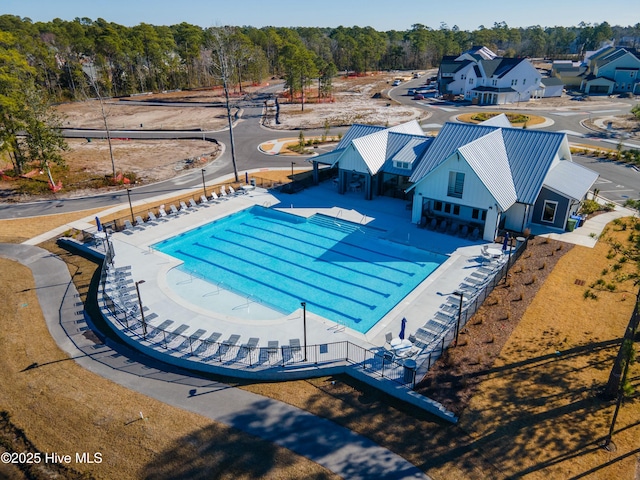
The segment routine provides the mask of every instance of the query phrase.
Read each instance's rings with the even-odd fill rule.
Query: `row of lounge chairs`
[[[200,195],[199,204],[192,198],[188,199],[188,204],[184,201],[180,201],[178,208],[173,203],[169,207],[168,212],[163,204],[159,207],[157,216],[152,210],[148,212],[146,221],[140,216],[135,216],[135,225],[129,220],[124,220],[124,232],[130,234],[137,230],[143,229],[148,225],[156,225],[160,222],[163,222],[175,217],[185,214],[200,208],[208,207],[212,204],[219,203],[228,199],[227,198],[247,193],[242,189],[236,191],[232,186],[226,187],[223,184],[218,195],[214,190],[208,199],[204,194]]]
[[[453,294],[448,296],[440,308],[422,327],[418,328],[415,334],[409,335],[409,339],[416,347],[423,349],[433,345],[435,341],[441,339],[442,335],[454,328],[457,324],[459,314],[468,308],[495,277],[503,266],[507,257],[503,256],[498,257],[486,256],[482,253],[482,265],[461,282],[457,290],[463,296]]]

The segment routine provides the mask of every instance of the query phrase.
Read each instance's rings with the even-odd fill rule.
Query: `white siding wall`
[[[339,168],[346,171],[353,171],[364,174],[368,173],[368,169],[364,161],[356,149],[351,145],[348,149],[342,156],[340,159]]]
[[[430,198],[444,202],[482,209],[487,209],[491,206],[492,210],[487,210],[487,217],[484,238],[489,241],[493,241],[493,234],[495,227],[497,209],[495,200],[481,181],[461,155],[459,161],[455,154],[433,171],[421,182],[416,186],[412,214],[412,223],[419,223],[421,214],[422,198]],[[451,197],[447,195],[450,171],[463,172],[465,176],[462,198]],[[459,217],[463,221],[471,221],[471,218]]]
[[[520,101],[528,101],[533,90],[537,90],[539,86],[539,80],[541,76],[538,71],[534,68],[532,64],[527,61],[522,61],[512,69],[502,78],[498,82],[498,87],[512,87],[516,92],[520,92]],[[513,79],[517,80],[517,84],[513,85],[511,84]],[[517,100],[517,93],[516,95],[516,102]]]
[[[526,214],[526,205],[521,203],[515,203],[505,212],[503,214],[506,218],[505,227],[506,229],[520,232],[524,230],[527,225],[523,225],[523,220]]]

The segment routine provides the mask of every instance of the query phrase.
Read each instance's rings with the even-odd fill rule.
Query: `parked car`
[[[392,86],[399,86],[401,84],[401,80],[399,80],[397,79],[393,81]]]
[[[422,100],[424,99],[424,95],[418,93],[413,96],[414,101],[415,100]]]
[[[415,93],[415,88],[411,88],[407,90],[407,95],[414,95]]]

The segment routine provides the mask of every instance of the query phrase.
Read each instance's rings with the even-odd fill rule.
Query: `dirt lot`
[[[303,112],[300,102],[292,103],[281,102],[281,109],[280,124],[276,125],[272,119],[268,123],[271,128],[286,130],[295,129],[324,128],[327,124],[331,126],[346,126],[355,123],[392,126],[415,119],[428,118],[428,113],[421,109],[415,107],[400,105],[390,100],[386,95],[393,80],[399,74],[389,73],[376,73],[361,77],[337,78],[333,81],[334,89],[334,101],[327,103],[313,103],[305,104]]]

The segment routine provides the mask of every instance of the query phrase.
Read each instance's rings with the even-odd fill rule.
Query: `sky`
[[[58,18],[65,20],[85,17],[93,20],[100,19],[126,26],[132,26],[144,23],[155,25],[172,25],[184,22],[205,27],[228,25],[239,26],[313,27],[370,26],[379,31],[409,30],[414,23],[437,29],[444,23],[450,28],[456,25],[463,30],[475,30],[481,25],[491,28],[495,23],[504,21],[510,27],[543,26],[576,26],[581,22],[597,24],[606,21],[611,25],[629,26],[640,22],[640,3],[634,0],[538,0],[531,2],[480,0],[426,1],[408,0],[397,4],[392,0],[319,0],[314,1],[286,0],[182,0],[0,0],[0,14],[10,14],[45,22]]]

